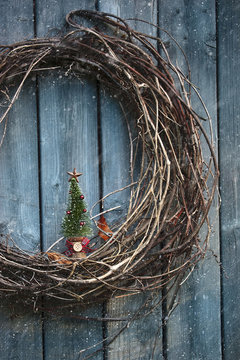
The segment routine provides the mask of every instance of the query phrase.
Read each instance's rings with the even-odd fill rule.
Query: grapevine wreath
[[[16,295],[27,303],[36,304],[44,295],[46,299],[64,300],[65,305],[86,304],[116,296],[126,296],[143,292],[155,293],[160,289],[165,289],[165,294],[174,288],[173,295],[206,252],[210,233],[210,226],[208,215],[218,180],[218,171],[212,143],[211,121],[203,102],[201,103],[206,115],[209,132],[203,126],[203,119],[198,116],[191,107],[190,97],[191,89],[200,97],[197,90],[190,81],[171,61],[164,43],[160,38],[150,36],[134,30],[121,18],[101,12],[80,10],[69,13],[66,18],[67,23],[74,28],[63,36],[48,38],[37,38],[9,45],[2,45],[0,51],[0,88],[6,106],[0,121],[4,124],[28,77],[34,73],[40,74],[56,70],[70,73],[80,79],[84,76],[93,76],[111,92],[117,95],[124,111],[124,103],[132,108],[133,118],[129,127],[131,153],[129,166],[132,182],[129,186],[131,194],[126,215],[122,221],[115,224],[109,224],[112,232],[104,231],[97,220],[95,224],[106,236],[100,246],[83,258],[64,261],[53,260],[45,253],[29,254],[7,241],[7,234],[3,235],[0,247],[0,293],[5,296]],[[13,85],[19,84],[14,94],[9,100],[6,89]],[[92,23],[91,27],[83,26],[76,18],[86,18]],[[202,227],[201,240],[198,233]],[[202,146],[206,155],[203,159]],[[4,130],[2,140],[7,126],[3,126]]]

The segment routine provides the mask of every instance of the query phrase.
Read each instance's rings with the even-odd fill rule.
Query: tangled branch
[[[67,15],[67,22],[75,29],[60,37],[35,39],[0,47],[0,90],[7,107],[1,117],[0,122],[4,124],[28,77],[34,73],[40,74],[59,69],[78,78],[88,75],[93,76],[113,92],[118,94],[123,110],[126,110],[124,104],[131,104],[133,116],[129,124],[129,133],[137,136],[131,140],[131,153],[130,170],[132,182],[127,214],[122,223],[112,224],[114,230],[109,240],[86,258],[67,264],[50,261],[45,254],[28,254],[15,246],[11,246],[3,239],[0,245],[0,293],[11,295],[21,294],[31,302],[35,302],[43,295],[65,301],[70,304],[102,301],[112,296],[122,296],[161,289],[169,289],[175,284],[179,284],[204,256],[207,248],[210,231],[208,215],[218,180],[218,171],[211,138],[211,121],[203,103],[210,130],[210,139],[200,119],[191,107],[189,87],[198,93],[187,77],[172,63],[162,40],[131,29],[125,21],[110,14],[82,10],[72,12]],[[85,17],[95,22],[97,26],[87,27],[76,22],[76,17]],[[9,98],[7,90],[11,84],[18,84],[14,95]],[[205,233],[199,237],[199,231],[204,226]],[[205,160],[201,151],[204,143]],[[5,134],[4,129],[1,143]]]

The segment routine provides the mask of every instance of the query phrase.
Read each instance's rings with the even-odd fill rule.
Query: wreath
[[[196,88],[191,82],[189,74],[185,75],[173,64],[162,39],[133,30],[122,18],[106,13],[82,10],[69,12],[66,18],[67,23],[74,29],[61,36],[41,39],[37,38],[9,45],[0,45],[0,89],[3,97],[10,85],[18,83],[17,89],[11,98],[5,97],[6,107],[0,121],[6,126],[7,116],[18,97],[28,77],[34,73],[40,75],[56,69],[67,72],[80,79],[84,76],[93,76],[108,89],[117,95],[124,111],[126,106],[132,109],[131,125],[129,129],[131,157],[129,167],[132,181],[129,187],[131,194],[126,215],[122,221],[111,225],[111,232],[104,232],[107,237],[100,247],[83,258],[68,262],[54,261],[49,258],[46,253],[34,254],[27,253],[14,245],[10,245],[6,234],[2,236],[0,247],[0,294],[7,296],[17,295],[27,303],[35,304],[43,295],[49,299],[56,298],[71,306],[106,300],[114,296],[125,296],[148,291],[152,293],[162,289],[168,291],[174,287],[173,297],[184,280],[206,253],[210,234],[210,225],[208,215],[218,181],[218,169],[212,143],[211,120]],[[191,107],[190,94],[193,90],[199,97],[206,116],[209,132],[203,124],[202,120]],[[84,26],[76,21],[81,16],[95,23],[91,27]],[[103,233],[103,228],[96,221],[96,225]],[[200,238],[198,232],[203,228]],[[202,151],[204,145],[205,159]],[[5,134],[4,129],[1,144]],[[135,138],[130,137],[134,132]]]

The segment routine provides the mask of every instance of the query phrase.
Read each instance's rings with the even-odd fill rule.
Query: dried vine
[[[72,12],[67,15],[67,22],[75,29],[60,37],[34,39],[0,47],[0,90],[6,106],[0,120],[3,126],[2,143],[5,133],[7,116],[18,97],[28,77],[33,73],[40,74],[58,69],[80,78],[86,74],[94,76],[107,87],[118,94],[123,103],[131,104],[134,111],[134,117],[131,122],[132,129],[129,133],[136,132],[137,138],[131,140],[131,154],[130,169],[132,182],[129,186],[131,191],[127,215],[120,224],[112,224],[113,233],[107,242],[85,259],[73,261],[71,265],[61,264],[49,260],[45,253],[37,254],[28,254],[15,246],[11,246],[4,235],[0,246],[0,294],[9,295],[20,295],[28,301],[36,303],[41,296],[63,300],[68,304],[86,303],[108,299],[112,296],[122,296],[148,291],[152,292],[164,288],[168,290],[177,284],[176,288],[206,253],[210,231],[208,215],[218,180],[218,170],[211,139],[205,131],[201,120],[191,107],[189,95],[189,87],[198,93],[185,75],[172,63],[162,40],[131,29],[125,21],[110,14],[82,10]],[[90,19],[98,25],[91,27],[82,26],[74,20],[78,16]],[[14,95],[9,99],[7,90],[11,84],[18,84]],[[198,233],[205,223],[205,235],[201,240]],[[211,133],[211,121],[203,104],[209,126]],[[208,158],[203,158],[202,143]],[[135,170],[140,163],[140,171]]]

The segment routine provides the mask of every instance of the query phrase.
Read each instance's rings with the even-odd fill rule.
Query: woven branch
[[[129,165],[132,181],[127,215],[121,223],[113,224],[113,233],[110,239],[84,259],[74,261],[69,265],[50,261],[44,253],[32,255],[27,253],[3,240],[0,245],[0,294],[11,295],[21,294],[27,301],[34,302],[43,295],[53,298],[61,299],[70,304],[102,301],[116,295],[121,296],[165,288],[170,289],[175,284],[179,284],[205,255],[208,245],[210,226],[208,215],[218,180],[218,169],[212,143],[211,120],[203,103],[210,131],[208,136],[199,117],[192,109],[189,96],[189,88],[198,93],[188,78],[172,63],[162,40],[133,30],[121,19],[109,14],[87,11],[74,11],[67,15],[67,22],[75,29],[60,37],[35,39],[0,47],[0,90],[8,104],[0,120],[4,124],[28,77],[34,73],[40,74],[59,69],[80,79],[86,74],[93,76],[113,92],[118,94],[124,112],[129,112],[125,104],[131,105],[133,117],[128,125],[130,136],[133,132],[138,135],[131,143],[131,160]],[[84,17],[96,22],[97,26],[89,28],[75,22],[76,17]],[[9,99],[7,90],[11,84],[18,84],[14,95]],[[204,234],[199,237],[199,231],[204,224]],[[2,125],[4,129],[1,144],[5,135],[6,126]],[[201,145],[207,155],[204,160]],[[104,26],[105,31],[99,30]]]

